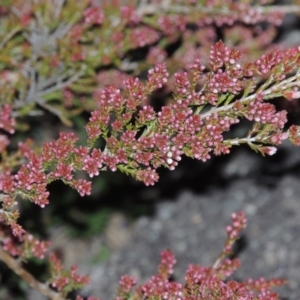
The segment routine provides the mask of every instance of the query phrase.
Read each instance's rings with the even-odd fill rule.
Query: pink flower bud
[[[267,154],[268,155],[272,156],[273,155],[277,152],[277,148],[276,147],[268,146],[270,147],[265,147],[263,150],[263,152]]]

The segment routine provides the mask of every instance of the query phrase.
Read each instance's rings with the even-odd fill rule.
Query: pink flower
[[[263,149],[264,150],[262,151],[268,155],[272,156],[273,155],[277,152],[277,148],[272,146],[268,146],[270,147],[266,147]]]

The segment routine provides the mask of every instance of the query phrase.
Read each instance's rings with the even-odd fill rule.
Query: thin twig
[[[57,19],[58,19],[58,18],[60,14],[65,1],[66,0],[57,0],[59,1],[55,1],[54,6],[54,18]]]
[[[260,142],[260,143],[264,142],[269,138],[267,137],[262,137],[259,135],[252,137],[238,138],[229,140],[225,140],[224,143],[229,144],[234,146],[237,145],[244,144],[248,144],[248,145],[252,144],[256,142]]]
[[[232,14],[232,10],[226,6],[222,7],[204,6],[190,6],[190,7],[182,5],[171,4],[167,6],[163,0],[161,4],[152,4],[144,5],[140,6],[137,10],[138,15],[142,16],[147,15],[158,14],[162,14],[168,12],[184,14],[188,14],[194,12],[199,12],[204,15],[217,14],[225,15]],[[273,5],[271,6],[251,6],[251,10],[255,11],[259,13],[265,13],[280,12],[285,14],[290,13],[300,13],[300,5]]]
[[[0,246],[0,260],[2,260],[12,271],[18,275],[30,286],[34,289],[38,291],[43,295],[53,300],[67,300],[62,295],[50,289],[48,285],[40,282],[21,266],[19,262],[6,252]]]
[[[46,94],[51,93],[58,90],[63,89],[63,88],[68,86],[72,83],[79,79],[84,73],[84,71],[82,70],[80,70],[68,79],[67,80],[62,82],[58,82],[55,86],[47,88],[44,90],[38,93],[38,97],[41,97]]]
[[[1,42],[0,45],[0,51],[10,39],[22,28],[18,26],[16,27],[9,32]]]

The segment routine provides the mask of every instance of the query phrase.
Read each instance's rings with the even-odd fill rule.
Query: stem
[[[247,144],[249,145],[255,142],[257,142],[257,135],[256,137],[248,138],[250,137],[242,138],[241,138],[236,139],[228,140],[223,141],[227,143],[227,144],[234,145]],[[258,138],[261,140],[261,137]]]
[[[10,31],[2,41],[0,44],[0,50],[2,50],[2,49],[5,45],[17,32],[21,30],[21,27],[17,26],[19,27],[16,27]]]
[[[221,262],[226,256],[223,252],[219,255],[219,256],[214,263],[212,267],[213,269],[217,269]]]
[[[0,260],[2,260],[12,271],[18,275],[30,286],[34,289],[38,291],[43,295],[53,300],[66,300],[66,298],[62,297],[61,294],[51,290],[48,285],[40,282],[36,279],[28,272],[21,266],[19,262],[6,252],[0,246]]]
[[[282,91],[285,89],[300,85],[299,78],[300,77],[298,73],[297,74],[282,81],[274,85],[263,91],[264,97],[264,98],[274,93],[274,91],[280,90]],[[233,103],[216,108],[211,108],[208,112],[201,114],[201,118],[203,119],[217,112],[223,112],[232,110],[232,109],[234,105],[234,101]],[[249,96],[243,98],[239,100],[241,103],[245,103],[255,99],[257,97],[257,93],[256,93]]]
[[[223,6],[225,7],[213,7],[195,6],[189,7],[181,5],[171,4],[167,5],[164,3],[169,1],[163,1],[159,4],[155,4],[141,5],[137,10],[137,12],[140,16],[157,14],[170,13],[190,14],[196,11],[206,15],[214,15],[218,14],[222,15],[226,15],[233,14],[229,7]],[[256,5],[251,7],[251,9],[259,13],[265,13],[280,12],[285,14],[290,13],[296,13],[300,11],[300,6],[296,5],[278,5],[264,6]]]
[[[54,4],[55,8],[54,6],[54,18],[57,19],[58,19],[59,15],[60,16],[62,8],[64,4],[65,0],[57,0],[59,1],[55,1]]]

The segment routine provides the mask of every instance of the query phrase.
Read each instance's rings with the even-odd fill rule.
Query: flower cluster
[[[129,37],[128,38],[128,43],[133,46],[132,47],[133,49],[138,48],[145,47],[145,46],[154,44],[155,42],[159,40],[159,36],[157,32],[154,30],[146,26],[141,26],[132,30]]]
[[[135,279],[127,275],[122,277],[119,284],[119,292],[116,299],[120,300],[135,299],[172,299],[184,300],[193,299],[198,300],[241,299],[251,300],[253,299],[268,300],[279,300],[278,296],[275,292],[271,291],[273,287],[283,285],[286,281],[278,279],[265,280],[261,278],[257,280],[250,279],[245,282],[239,282],[231,280],[224,282],[239,266],[239,260],[223,259],[220,265],[220,257],[224,258],[231,253],[227,251],[239,237],[241,231],[245,228],[246,222],[245,216],[243,212],[237,212],[232,215],[232,225],[227,227],[228,238],[225,244],[222,252],[213,267],[205,267],[198,265],[190,265],[186,272],[184,284],[168,279],[173,272],[173,267],[176,262],[174,255],[169,249],[161,253],[161,261],[158,270],[158,275],[152,276],[149,281],[133,290],[133,287],[136,283]]]
[[[50,258],[50,269],[51,277],[49,281],[51,282],[51,286],[62,293],[63,295],[67,295],[67,293],[71,290],[79,288],[89,283],[89,277],[87,276],[81,276],[77,274],[78,270],[77,266],[73,266],[72,265],[71,270],[64,270],[60,261],[55,255],[56,254],[51,253]]]
[[[7,228],[3,227],[0,228],[0,239],[2,244],[3,250],[9,253],[14,257],[18,257],[20,259],[26,260],[35,257],[41,259],[45,259],[45,254],[48,250],[51,243],[48,241],[42,241],[37,239],[32,235],[25,232],[18,224],[15,223],[11,225],[13,232],[14,236],[7,236]]]
[[[90,7],[85,10],[83,14],[85,19],[84,20],[85,23],[92,25],[101,25],[103,22],[104,17],[104,13],[97,7]]]
[[[123,299],[123,297],[125,297],[131,292],[133,287],[136,285],[137,281],[134,277],[128,275],[124,275],[120,278],[119,283],[119,287],[117,299]]]
[[[277,112],[274,105],[264,101],[282,95],[298,84],[298,75],[279,81],[275,79],[276,75],[286,76],[300,65],[299,48],[278,52],[268,56],[269,64],[263,64],[265,57],[243,67],[238,64],[239,52],[224,46],[221,41],[211,48],[210,58],[211,69],[204,73],[204,67],[197,58],[186,72],[178,72],[174,74],[174,100],[157,112],[149,105],[143,105],[151,93],[167,84],[169,74],[164,63],[159,63],[148,72],[148,80],[144,83],[137,78],[130,78],[124,81],[124,91],[110,86],[94,93],[94,98],[98,108],[92,112],[86,127],[88,141],[86,146],[77,146],[78,139],[74,133],[61,133],[59,139],[44,144],[38,155],[26,144],[20,144],[20,152],[27,160],[15,175],[6,174],[1,183],[1,191],[13,197],[20,195],[43,207],[48,204],[48,196],[47,185],[55,180],[61,180],[78,191],[81,196],[91,194],[91,183],[83,179],[76,179],[75,173],[79,171],[87,172],[90,177],[97,176],[107,168],[114,172],[118,169],[142,181],[147,185],[153,185],[158,179],[157,169],[162,166],[174,171],[183,154],[206,162],[212,152],[217,155],[230,153],[230,146],[247,142],[252,149],[271,155],[275,153],[273,146],[278,145],[288,137],[295,141],[298,131],[292,127],[288,134],[282,130],[287,120],[285,111]],[[238,123],[241,116],[253,121],[253,129],[246,138],[224,140],[224,132],[230,130],[231,126]],[[262,64],[267,72],[273,75],[269,82],[258,88],[256,92],[253,82],[256,71],[260,73]],[[101,149],[95,148],[94,144],[101,136],[105,141],[105,146]],[[240,96],[241,88],[247,89],[245,95]],[[281,68],[276,64],[281,57]],[[197,93],[200,83],[204,87]],[[204,105],[209,107],[202,113]],[[249,85],[252,90],[247,92]]]
[[[34,256],[39,258],[44,260],[45,254],[48,250],[49,245],[50,247],[50,242],[48,241],[40,241],[35,238],[30,234],[29,234],[25,236],[24,241],[25,251],[26,256],[30,257]]]
[[[161,262],[158,268],[158,270],[159,274],[167,278],[171,276],[169,275],[172,275],[174,271],[173,268],[176,263],[176,260],[171,250],[166,250],[161,253]]]
[[[6,104],[7,105],[3,105],[0,109],[0,129],[2,129],[6,131],[11,134],[13,134],[15,131],[15,120],[12,116],[12,108],[11,106]]]

